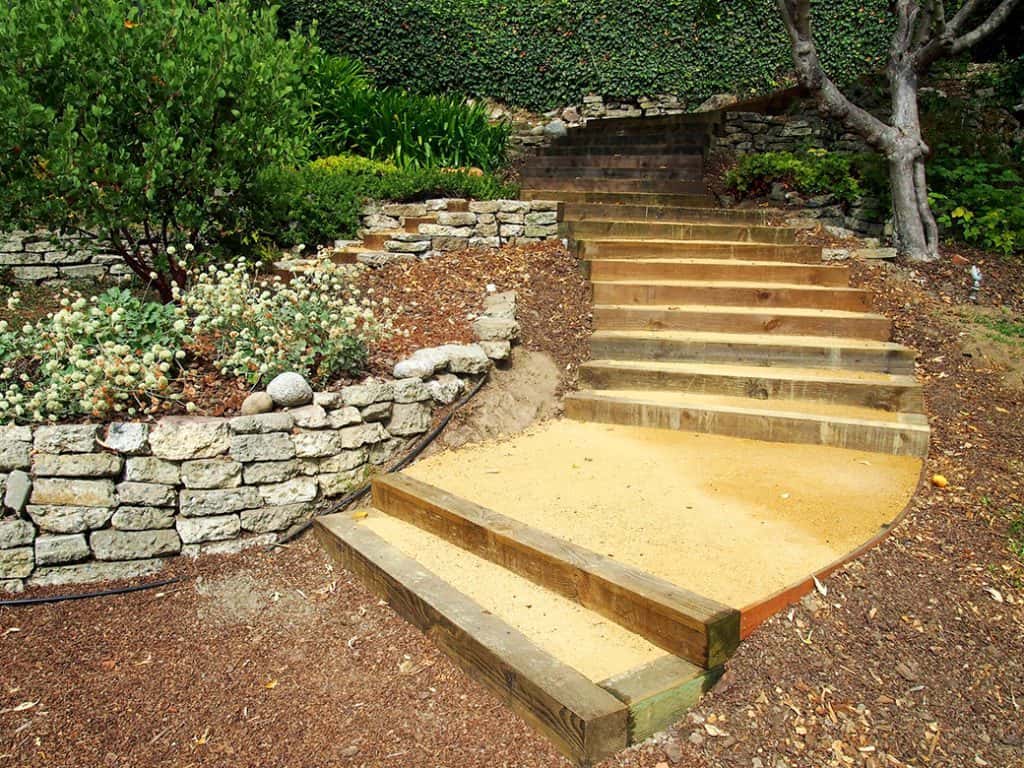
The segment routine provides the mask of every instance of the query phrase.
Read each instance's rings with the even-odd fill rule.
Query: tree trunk
[[[925,158],[930,150],[922,138],[918,104],[918,85],[917,74],[910,61],[895,53],[889,69],[892,104],[892,124],[895,132],[886,138],[883,148],[888,160],[893,204],[895,244],[900,255],[915,261],[930,261],[938,258],[938,228],[928,200]]]

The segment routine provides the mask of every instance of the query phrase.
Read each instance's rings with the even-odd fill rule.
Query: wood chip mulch
[[[308,536],[270,555],[261,551],[171,566],[188,580],[157,592],[0,611],[0,766],[355,766],[535,768],[565,764],[550,746],[345,573],[335,570]],[[951,483],[945,491],[923,483],[906,520],[879,546],[824,582],[827,594],[815,594],[761,626],[730,661],[724,680],[668,735],[610,759],[604,766],[759,768],[1024,766],[1024,565],[1008,550],[1008,515],[1024,507],[1024,431],[1021,427],[1022,392],[1003,388],[998,371],[960,352],[958,331],[939,294],[923,289],[907,268],[856,264],[856,281],[872,288],[879,309],[893,318],[897,340],[917,347],[934,434],[925,473],[941,472]]]

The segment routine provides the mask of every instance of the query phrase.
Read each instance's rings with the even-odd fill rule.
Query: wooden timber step
[[[557,200],[569,203],[593,203],[639,205],[663,205],[685,207],[710,207],[716,204],[715,199],[705,194],[667,194],[647,192],[570,191],[566,190],[556,190],[540,187],[524,187],[519,194],[522,200]]]
[[[634,238],[645,242],[650,239],[665,240],[726,242],[732,243],[743,242],[782,245],[795,244],[796,230],[791,228],[772,227],[738,223],[690,223],[632,220],[623,218],[614,220],[582,221],[566,221],[561,225],[569,238],[577,240],[617,238],[622,239]]]
[[[698,151],[691,153],[627,154],[614,154],[585,156],[561,155],[533,155],[527,162],[528,167],[560,168],[569,172],[578,167],[587,167],[649,169],[678,168],[687,167],[703,171],[703,154]]]
[[[922,387],[913,376],[857,371],[833,371],[810,368],[789,368],[691,362],[592,360],[582,365],[580,371],[581,386],[597,390],[659,390],[703,394],[717,394],[752,398],[756,400],[805,400],[856,406],[887,411],[920,413],[923,409]]]
[[[391,474],[373,478],[373,505],[381,511],[422,528],[608,618],[671,653],[707,669],[723,663],[738,646],[738,611],[676,586],[664,580],[514,520],[405,475]]]
[[[754,283],[780,283],[842,287],[849,284],[849,267],[828,265],[728,259],[600,259],[587,262],[591,279],[595,282],[634,281],[738,281]]]
[[[770,216],[770,212],[754,209],[735,209],[716,207],[687,207],[656,205],[644,205],[589,203],[579,203],[565,202],[563,214],[563,221],[619,221],[623,220],[680,223],[709,223],[766,225]]]
[[[747,261],[775,261],[804,264],[821,264],[821,247],[805,245],[740,242],[728,242],[708,240],[679,240],[654,237],[646,239],[615,237],[588,237],[577,242],[578,257],[586,260],[609,259],[736,259]]]
[[[595,331],[591,338],[591,356],[595,359],[647,361],[701,362],[758,366],[774,366],[855,371],[870,371],[913,377],[915,370],[915,354],[913,350],[893,342],[846,338],[733,333],[652,331]]]
[[[607,192],[648,192],[695,195],[707,195],[707,190],[703,181],[651,180],[641,178],[625,179],[579,179],[556,177],[541,177],[531,184],[525,181],[521,186],[532,187],[540,187],[555,190]]]
[[[594,118],[588,120],[584,126],[570,130],[588,130],[592,131],[611,130],[616,131],[629,130],[635,135],[647,129],[676,129],[688,127],[709,128],[719,125],[722,121],[720,114],[715,112],[682,112],[677,114],[652,116]]]
[[[533,162],[523,167],[519,172],[524,185],[532,180],[541,180],[553,177],[561,179],[631,180],[636,179],[646,182],[655,182],[663,180],[675,180],[699,182],[703,179],[703,167],[693,165],[682,165],[674,167],[644,168],[616,167],[588,164],[578,164],[571,167],[553,167],[545,163]]]
[[[598,142],[579,144],[555,143],[538,151],[527,159],[538,158],[561,157],[597,157],[638,155],[656,157],[655,156],[705,154],[706,146],[702,139],[677,138],[665,141],[647,141],[642,138],[630,143],[607,144]]]
[[[614,390],[586,390],[565,395],[564,402],[567,416],[576,420],[727,435],[764,441],[814,444],[899,455],[926,456],[928,448],[929,429],[926,417],[920,414],[896,413],[852,406],[805,401],[764,401],[751,398],[656,391]]]
[[[826,336],[880,340],[888,340],[892,323],[884,316],[868,313],[814,309],[786,308],[769,309],[690,304],[674,306],[595,305],[593,314],[595,330],[677,330],[710,332]]]
[[[664,305],[687,304],[722,305],[745,307],[765,307],[831,309],[857,312],[869,309],[869,295],[865,290],[846,287],[828,287],[790,283],[746,282],[731,274],[722,280],[666,280],[652,281],[623,279],[611,281],[599,280],[592,275],[594,303],[604,305]]]
[[[701,129],[690,129],[674,130],[668,129],[652,130],[633,134],[619,130],[591,131],[584,129],[570,129],[567,135],[557,143],[562,146],[589,146],[593,145],[610,146],[624,146],[636,143],[642,143],[650,145],[676,146],[683,145],[703,145],[708,133]]]

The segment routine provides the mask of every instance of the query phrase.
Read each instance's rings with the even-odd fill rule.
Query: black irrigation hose
[[[58,595],[43,597],[25,598],[0,601],[0,607],[16,607],[52,603],[89,598],[111,596],[141,591],[164,586],[182,581],[182,577],[172,578],[138,585],[114,588],[105,590],[82,593]]]
[[[419,443],[400,461],[394,466],[388,470],[388,474],[400,471],[413,462],[445,429],[455,414],[471,400],[480,390],[488,377],[484,374],[471,391],[456,403],[442,419],[438,425],[420,439]],[[351,492],[322,512],[317,517],[342,511],[351,504],[366,495],[372,487],[372,482],[368,482],[359,488]],[[267,552],[298,537],[312,526],[312,520],[308,520],[284,534],[279,541],[266,547]]]
[[[182,576],[150,583],[90,592],[8,600],[0,600],[0,607],[20,607],[99,597],[113,596],[161,587],[182,581]],[[488,377],[484,374],[471,391],[453,406],[437,426],[424,436],[420,441],[404,458],[387,472],[391,473],[403,469],[415,460],[443,431],[456,413],[470,401],[480,390]],[[343,510],[350,504],[366,495],[373,485],[368,482],[358,489],[348,494],[321,514],[332,514]],[[285,534],[279,542],[267,548],[268,551],[279,545],[292,540],[313,525],[311,520]]]

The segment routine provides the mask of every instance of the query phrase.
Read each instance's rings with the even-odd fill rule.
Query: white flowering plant
[[[192,318],[192,328],[197,344],[208,344],[213,350],[213,362],[222,375],[238,376],[255,385],[285,371],[301,372],[315,384],[324,384],[338,375],[356,373],[366,365],[370,342],[391,331],[391,323],[384,306],[375,301],[371,289],[364,293],[359,289],[357,277],[363,266],[334,264],[329,258],[321,257],[306,271],[287,282],[276,276],[262,275],[243,262],[210,267],[193,275],[189,289],[180,295],[181,305]]]
[[[0,422],[44,422],[79,416],[101,417],[111,414],[131,416],[173,408],[181,396],[173,391],[175,375],[186,355],[188,322],[182,308],[141,300],[127,290],[115,288],[89,299],[65,288],[59,310],[36,322],[13,328],[6,320],[0,320]],[[6,300],[8,310],[18,309],[21,297],[15,291]]]

